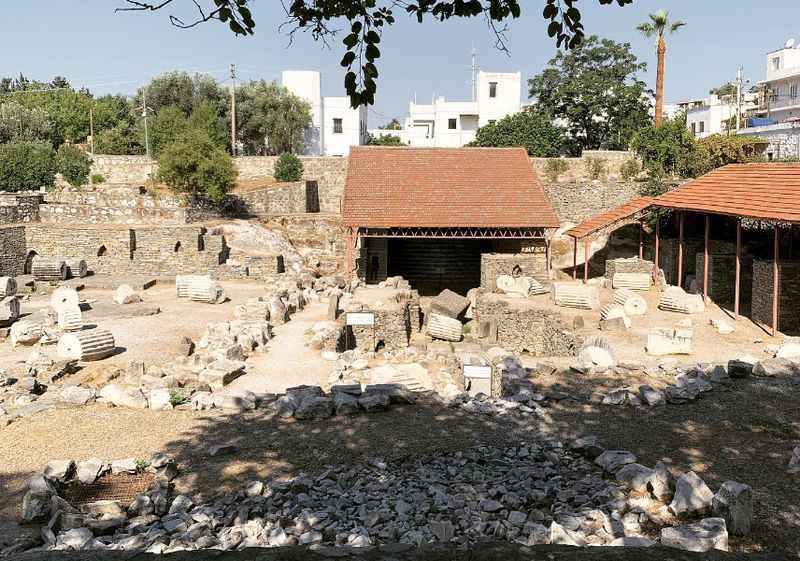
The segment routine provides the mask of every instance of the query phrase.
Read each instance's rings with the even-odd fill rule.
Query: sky
[[[297,34],[290,46],[287,30],[279,27],[286,20],[279,0],[252,0],[252,8],[257,25],[254,37],[236,37],[224,25],[213,21],[186,31],[172,26],[167,17],[171,13],[190,19],[194,12],[191,0],[173,0],[174,7],[153,13],[115,11],[125,0],[26,0],[4,6],[0,29],[0,76],[24,75],[46,81],[58,74],[67,77],[74,86],[88,86],[94,93],[132,93],[156,74],[175,69],[208,73],[227,84],[229,64],[236,63],[240,80],[279,79],[282,69],[320,70],[324,96],[344,95],[344,71],[338,64],[345,50],[334,37],[329,49],[313,40],[309,34]],[[579,0],[587,33],[631,43],[635,54],[649,65],[645,78],[652,88],[655,81],[654,40],[641,37],[634,28],[661,7],[689,24],[668,40],[665,98],[668,102],[705,96],[710,89],[735,78],[738,65],[743,65],[745,77],[754,83],[764,78],[767,52],[780,48],[789,37],[800,38],[800,0],[769,0],[770,17],[763,17],[763,6],[747,0],[637,0],[627,7],[601,6],[598,0]],[[498,51],[483,19],[419,23],[397,10],[397,23],[383,32],[376,104],[370,111],[369,126],[373,128],[395,117],[403,119],[408,111],[408,102],[416,95],[419,102],[429,102],[435,95],[454,100],[470,99],[470,52],[476,48],[480,68],[487,71],[521,71],[524,81],[542,70],[555,52],[555,45],[546,33],[546,23],[541,16],[544,0],[522,0],[523,16],[511,22],[508,37],[509,54]],[[198,0],[210,5],[212,0]]]

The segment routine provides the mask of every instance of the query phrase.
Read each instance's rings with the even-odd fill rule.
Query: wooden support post
[[[644,258],[644,244],[643,240],[644,228],[643,224],[640,220],[639,225],[639,258],[640,260]]]
[[[709,253],[710,223],[710,215],[706,214],[705,219],[704,248],[704,260],[703,283],[703,297],[708,300],[709,299],[708,290]]]
[[[552,279],[551,272],[551,265],[550,244],[550,240],[547,236],[545,239],[545,246],[546,268],[546,275],[548,279]]]
[[[578,244],[577,238],[574,238],[573,255],[573,280],[576,280],[577,276],[577,242]]]
[[[684,213],[679,211],[679,237],[677,254],[677,286],[682,288],[683,276],[683,261],[684,239]]]
[[[657,278],[659,271],[659,263],[660,241],[660,216],[657,216],[656,220],[655,231],[655,240],[654,257],[655,273]]]
[[[353,229],[349,227],[347,231],[346,242],[346,251],[345,276],[345,280],[351,280],[352,276],[352,273],[354,269],[353,265],[354,257],[354,247],[355,245],[354,240]]]
[[[735,321],[738,321],[740,308],[740,292],[741,270],[741,219],[737,217],[736,228],[736,242],[735,265],[735,286],[734,317]]]
[[[780,281],[779,274],[779,227],[777,222],[774,227],[774,245],[773,268],[773,291],[772,314],[772,336],[776,338],[778,330],[779,306],[779,285]]]
[[[589,273],[589,237],[584,238],[584,284],[588,283]]]

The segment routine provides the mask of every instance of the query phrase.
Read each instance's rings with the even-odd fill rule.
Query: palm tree
[[[650,38],[657,35],[657,75],[656,92],[655,123],[657,126],[661,124],[663,115],[663,97],[664,75],[666,44],[664,37],[667,33],[671,34],[687,24],[680,20],[674,22],[670,22],[667,10],[659,10],[658,12],[648,15],[651,21],[640,25],[636,28],[646,37]]]

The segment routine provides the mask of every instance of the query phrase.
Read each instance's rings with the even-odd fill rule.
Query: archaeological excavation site
[[[539,559],[538,546],[654,548],[629,559],[672,559],[664,548],[714,556],[721,552],[800,551],[800,449],[797,408],[800,366],[800,257],[795,247],[800,165],[781,162],[727,165],[657,196],[645,195],[641,184],[620,174],[629,152],[586,152],[554,179],[522,148],[429,148],[354,146],[347,157],[302,156],[303,179],[287,183],[274,179],[275,156],[234,157],[240,184],[221,204],[164,190],[152,180],[155,163],[144,156],[93,156],[92,171],[106,178],[102,184],[0,194],[0,557],[35,560],[37,552],[99,551],[168,554],[183,551],[310,546],[312,555],[353,558],[377,548],[404,560],[409,547],[481,551],[491,541],[503,559]],[[609,171],[603,179],[586,175],[586,158],[603,159]]]

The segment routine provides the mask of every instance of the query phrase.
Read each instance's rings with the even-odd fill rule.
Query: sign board
[[[480,379],[491,379],[491,366],[469,365],[463,365],[463,371],[465,378]]]
[[[375,317],[374,313],[370,312],[349,312],[346,316],[346,325],[351,326],[374,326],[375,322]]]

